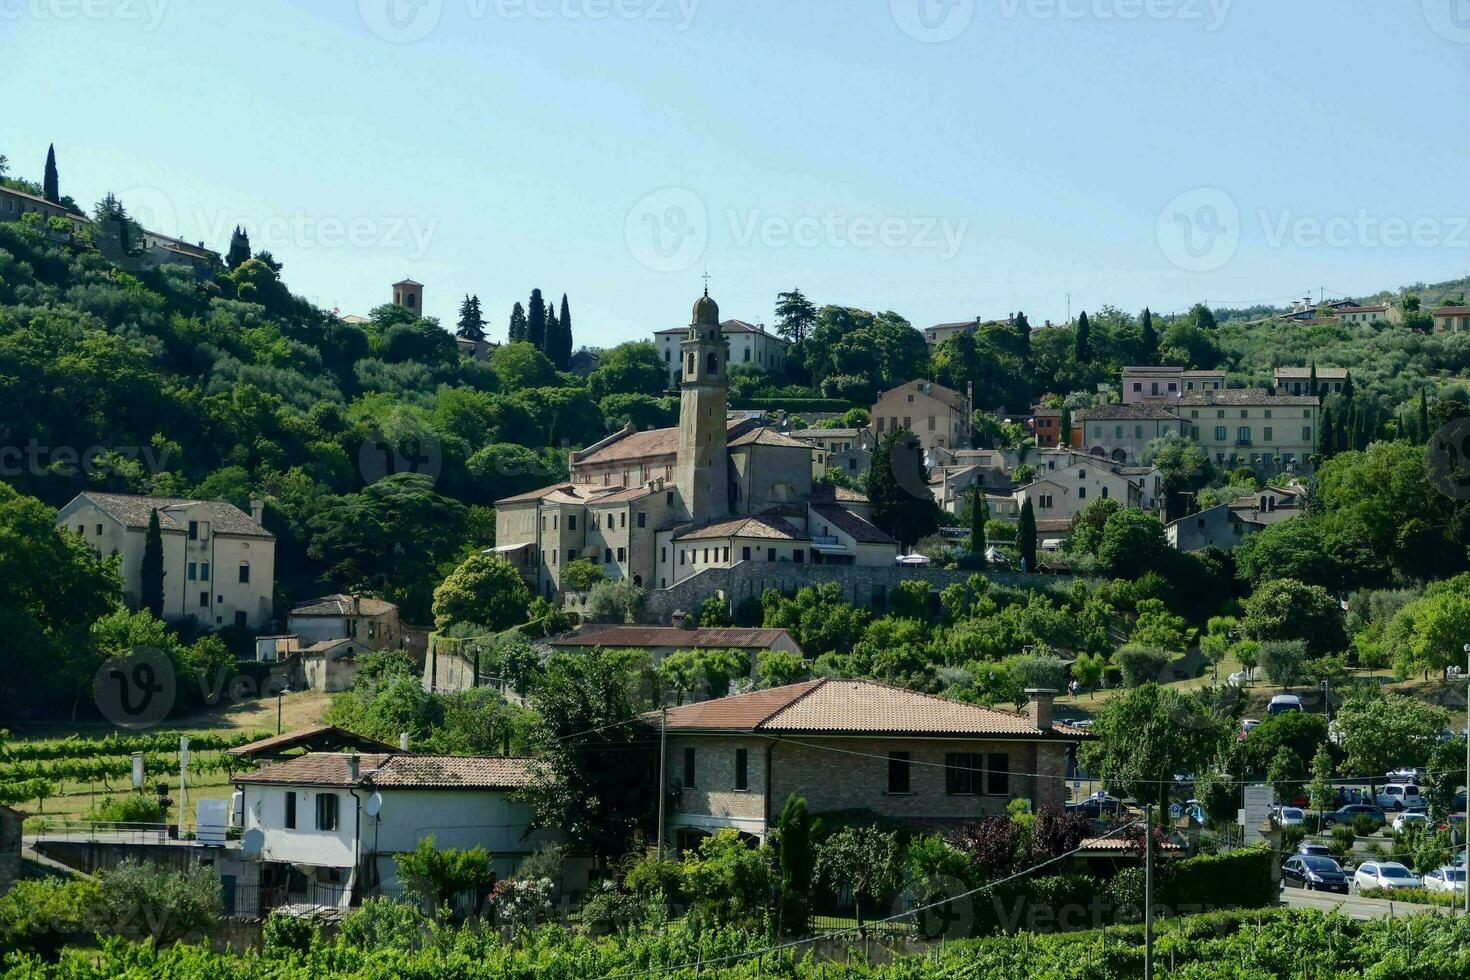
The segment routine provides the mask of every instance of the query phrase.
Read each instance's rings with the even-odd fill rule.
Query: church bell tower
[[[696,302],[688,334],[682,343],[681,402],[675,478],[690,518],[695,524],[706,524],[729,516],[728,453],[726,438],[727,374],[728,348],[721,329],[718,305],[706,293]]]

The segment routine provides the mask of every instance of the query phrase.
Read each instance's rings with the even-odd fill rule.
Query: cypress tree
[[[804,935],[808,929],[810,914],[810,894],[815,858],[812,838],[814,826],[806,800],[794,794],[788,798],[779,815],[780,864],[782,901],[781,910],[781,930],[788,935]]]
[[[560,313],[558,320],[560,346],[557,352],[558,357],[554,359],[560,368],[565,370],[569,364],[574,345],[571,320],[567,295],[564,293],[561,300]]]
[[[1319,393],[1318,379],[1314,359],[1310,363],[1309,388],[1309,394],[1314,397],[1317,397]]]
[[[1069,447],[1071,446],[1071,436],[1072,420],[1071,409],[1064,404],[1062,410],[1060,425],[1059,445]]]
[[[971,486],[971,522],[969,548],[972,554],[979,556],[981,567],[986,563],[985,554],[987,547],[985,526],[989,518],[988,502],[984,489],[978,483]]]
[[[1421,387],[1419,400],[1418,437],[1418,442],[1424,444],[1428,442],[1429,436],[1429,421],[1426,389]]]
[[[1153,321],[1153,317],[1150,309],[1146,307],[1142,314],[1141,321],[1142,343],[1144,364],[1150,366],[1157,362],[1159,338]]]
[[[59,180],[53,143],[48,148],[45,166],[43,188],[43,195],[46,200],[54,204],[60,204]]]
[[[531,343],[539,350],[545,350],[546,327],[547,323],[546,312],[546,306],[540,289],[533,289],[531,294],[527,311],[527,331],[524,339]]]
[[[226,258],[226,263],[230,269],[236,269],[251,258],[251,249],[248,234],[237,224],[232,234],[230,243]]]
[[[1074,360],[1079,367],[1090,364],[1092,357],[1092,346],[1090,340],[1090,325],[1086,312],[1081,311],[1075,330],[1074,345]]]
[[[1333,415],[1330,407],[1322,408],[1319,436],[1318,451],[1325,460],[1333,455],[1335,450],[1335,436]]]
[[[557,317],[554,303],[548,305],[546,313],[546,324],[543,343],[543,352],[556,368],[562,367],[556,360],[556,352],[560,346],[560,326]]]
[[[524,309],[520,303],[516,301],[510,316],[508,331],[508,341],[513,343],[527,340],[527,321]]]
[[[1018,538],[1023,570],[1028,573],[1034,573],[1036,569],[1036,524],[1031,500],[1028,496],[1022,507],[1018,523]]]
[[[157,510],[153,508],[150,512],[140,570],[140,605],[157,619],[163,619],[164,599],[164,563],[160,521]]]

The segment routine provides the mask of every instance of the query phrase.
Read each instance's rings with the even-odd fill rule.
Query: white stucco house
[[[57,526],[74,532],[102,556],[118,555],[121,559],[122,598],[125,604],[136,610],[142,601],[141,569],[151,512],[158,512],[163,550],[163,619],[173,622],[192,620],[209,629],[237,625],[258,629],[268,626],[273,616],[275,536],[262,526],[263,502],[253,501],[250,515],[227,502],[91,492],[81,493],[58,511]]]
[[[522,758],[328,752],[312,752],[236,777],[235,820],[244,833],[257,841],[263,908],[284,904],[351,905],[378,894],[400,894],[404,886],[397,877],[394,855],[412,850],[430,834],[440,849],[484,847],[492,853],[494,869],[498,877],[508,877],[523,858],[553,838],[545,832],[530,832],[531,810],[512,796],[531,781],[530,761]]]

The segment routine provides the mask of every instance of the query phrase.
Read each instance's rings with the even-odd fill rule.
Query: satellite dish
[[[381,811],[383,804],[383,799],[380,793],[375,792],[364,802],[363,809],[368,816],[373,817],[378,816]]]
[[[265,836],[262,830],[258,828],[252,828],[242,834],[242,849],[246,854],[257,855],[262,852],[265,842]]]

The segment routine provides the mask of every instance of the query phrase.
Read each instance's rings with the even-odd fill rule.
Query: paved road
[[[1396,917],[1427,912],[1447,912],[1451,910],[1442,907],[1389,901],[1382,899],[1366,898],[1317,892],[1309,892],[1299,889],[1289,889],[1284,892],[1283,903],[1291,908],[1307,908],[1325,911],[1339,910],[1352,918],[1359,920],[1388,917]],[[1456,910],[1460,914],[1464,914],[1462,910]]]

